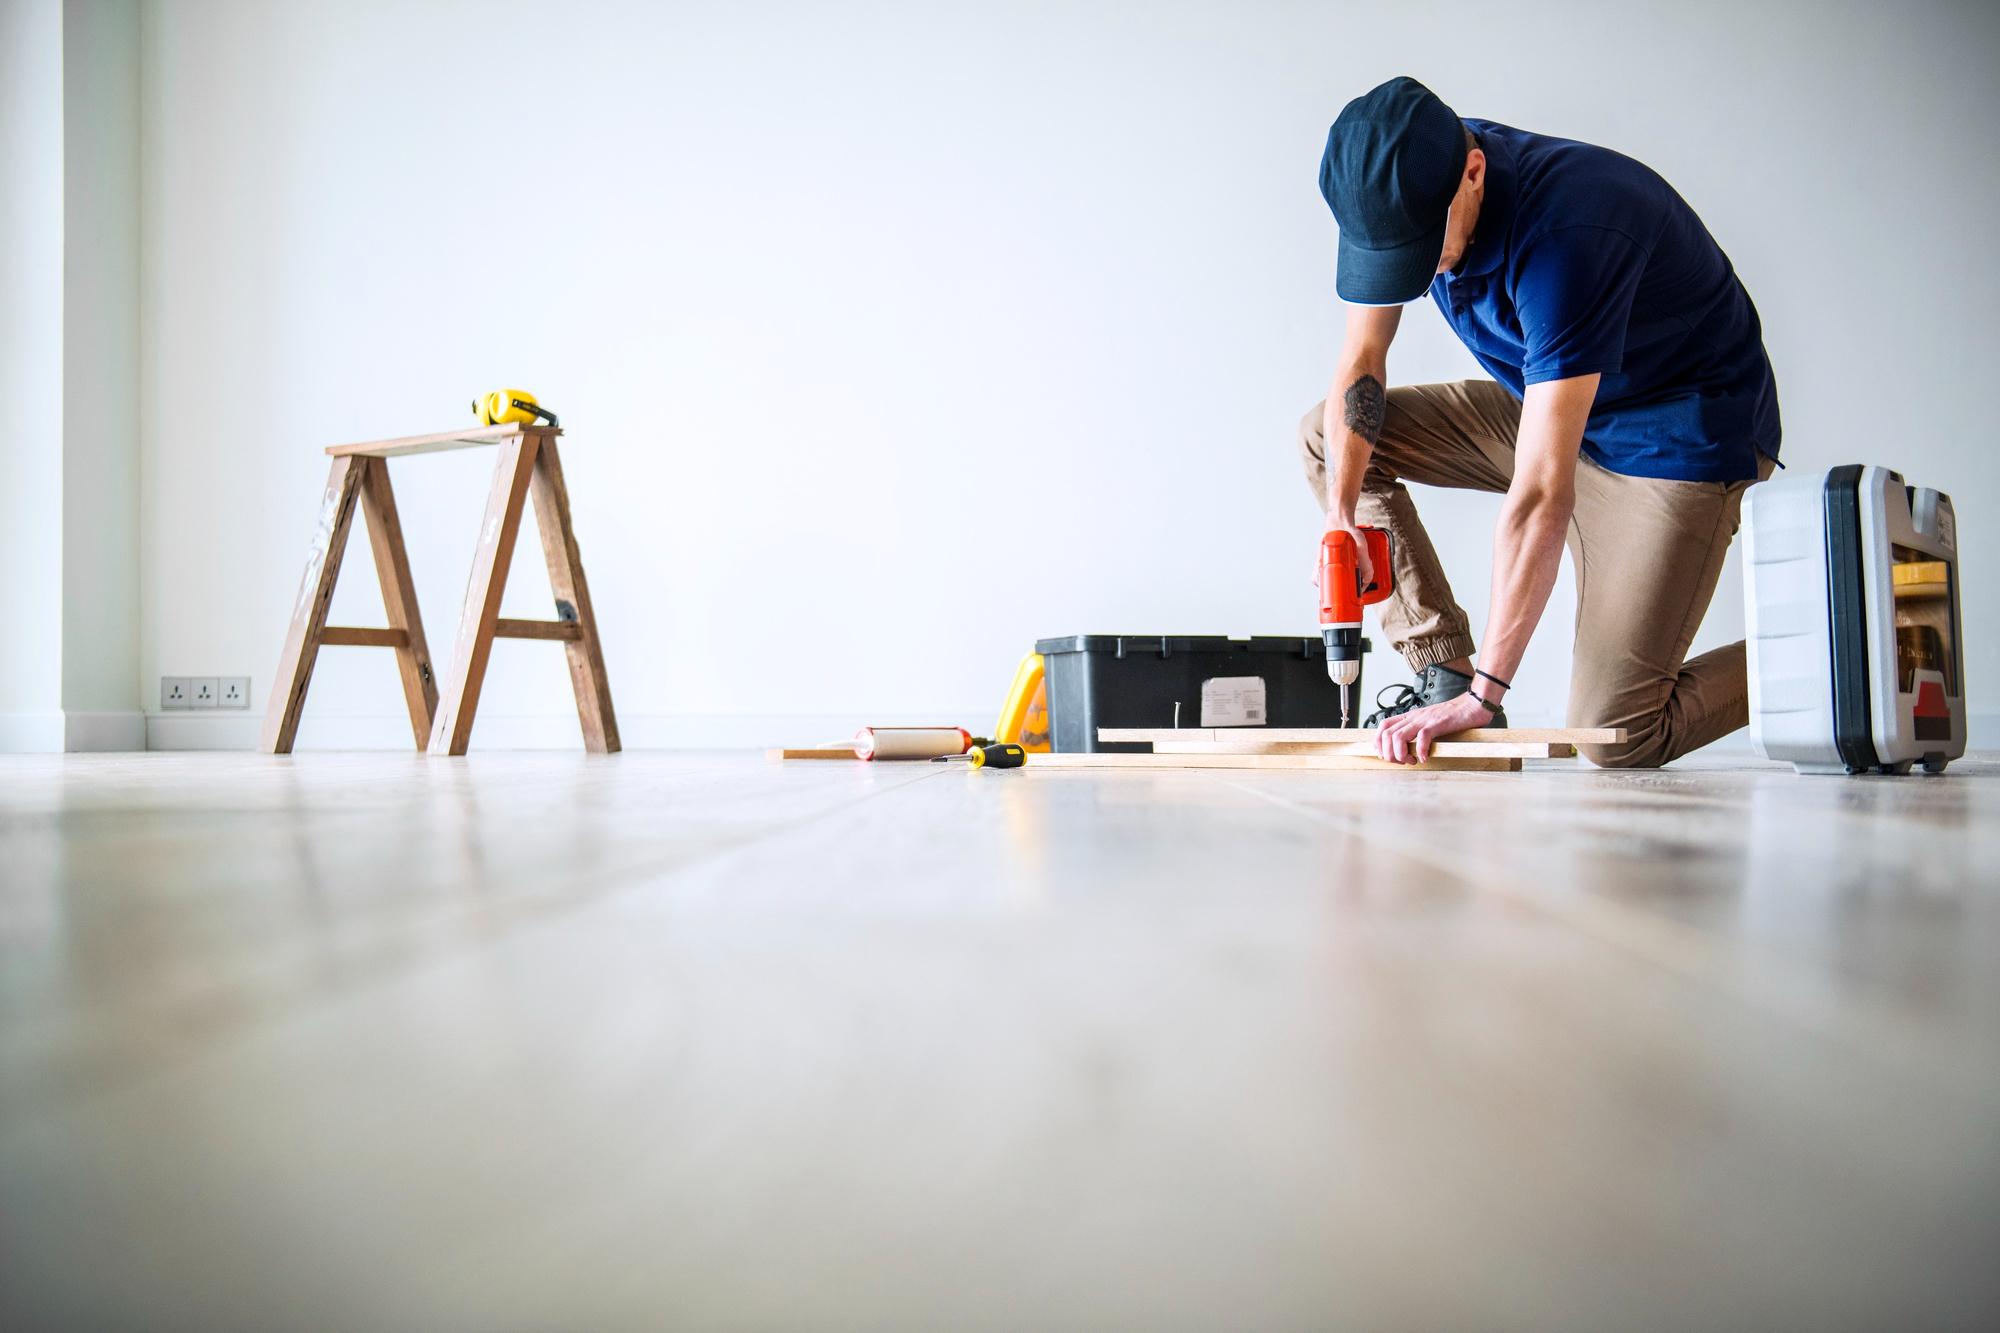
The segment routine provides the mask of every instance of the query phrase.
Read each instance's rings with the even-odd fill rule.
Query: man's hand
[[[1376,743],[1379,757],[1392,763],[1405,764],[1428,762],[1434,741],[1486,724],[1492,715],[1478,700],[1467,694],[1437,704],[1431,705],[1385,719],[1378,729]]]
[[[1373,585],[1375,576],[1367,542],[1357,526],[1328,519],[1326,531],[1345,530],[1356,545],[1356,567],[1361,591],[1365,591]],[[1317,585],[1318,568],[1316,552],[1315,559],[1314,578]]]

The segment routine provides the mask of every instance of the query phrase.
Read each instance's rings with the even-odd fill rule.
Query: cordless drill
[[[1358,569],[1358,550],[1354,535],[1345,529],[1329,528],[1322,538],[1319,561],[1320,622],[1326,647],[1328,674],[1341,691],[1341,727],[1347,727],[1351,714],[1351,690],[1359,678],[1362,637],[1362,606],[1385,600],[1393,586],[1389,535],[1381,529],[1362,527],[1357,530],[1366,542],[1374,580],[1363,588]]]

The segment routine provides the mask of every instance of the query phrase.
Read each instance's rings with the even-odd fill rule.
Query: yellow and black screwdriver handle
[[[481,396],[472,401],[472,412],[483,427],[512,423],[529,424],[544,421],[551,427],[559,427],[559,421],[554,413],[539,405],[535,395],[519,389],[501,389]]]
[[[1013,743],[976,744],[962,755],[938,757],[931,762],[963,762],[973,769],[984,768],[1007,769],[1024,767],[1026,753],[1021,745]]]

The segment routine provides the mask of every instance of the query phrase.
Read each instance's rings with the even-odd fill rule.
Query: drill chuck
[[[1361,634],[1359,625],[1323,626],[1329,678],[1336,684],[1351,685],[1359,679],[1361,644]]]

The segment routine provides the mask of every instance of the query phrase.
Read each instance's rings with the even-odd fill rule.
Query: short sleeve
[[[1624,233],[1592,225],[1556,228],[1535,239],[1523,252],[1515,273],[1515,304],[1524,340],[1523,382],[1531,384],[1597,373],[1615,374],[1622,366],[1627,328],[1638,286],[1648,259],[1647,251]]]

